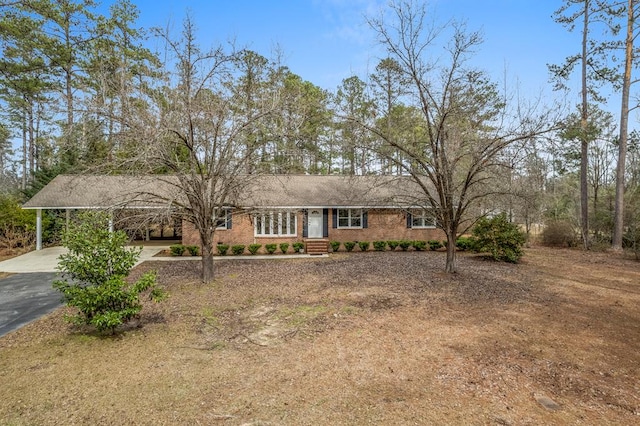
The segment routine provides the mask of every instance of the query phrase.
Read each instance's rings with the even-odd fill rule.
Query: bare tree
[[[263,143],[253,136],[255,127],[274,107],[276,96],[274,92],[248,92],[238,89],[242,75],[237,66],[242,52],[231,50],[227,51],[221,46],[206,52],[200,50],[194,37],[195,27],[188,17],[183,24],[182,38],[176,41],[166,32],[158,33],[167,45],[167,63],[174,63],[175,72],[167,75],[163,85],[150,93],[149,98],[155,105],[155,114],[149,114],[149,120],[155,120],[151,141],[143,153],[150,172],[167,174],[162,180],[164,185],[175,188],[165,192],[177,195],[168,200],[198,232],[201,243],[203,282],[208,283],[214,280],[213,245],[216,229],[225,219],[228,209],[235,207],[240,196],[246,196],[256,174],[248,174],[259,150],[257,144]],[[251,110],[245,107],[250,101],[243,96],[251,96]]]
[[[466,215],[474,203],[492,192],[488,182],[500,164],[499,154],[512,143],[528,140],[549,130],[550,126],[547,116],[535,116],[530,109],[508,107],[507,100],[485,74],[467,65],[467,58],[482,41],[478,32],[467,32],[464,26],[456,22],[450,22],[443,26],[429,25],[426,20],[426,7],[418,2],[407,1],[391,3],[392,19],[387,21],[385,15],[367,20],[377,33],[381,43],[387,48],[390,58],[396,60],[410,80],[410,89],[416,105],[421,111],[425,133],[424,139],[418,144],[406,146],[393,138],[386,138],[384,129],[371,128],[393,148],[401,152],[415,166],[403,168],[421,188],[424,204],[432,208],[438,225],[446,235],[448,244],[445,271],[452,273],[457,271],[455,243]],[[430,51],[435,50],[437,40],[449,30],[453,32],[445,49],[446,57],[429,57]]]

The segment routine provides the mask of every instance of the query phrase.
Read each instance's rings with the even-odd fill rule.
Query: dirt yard
[[[218,282],[208,287],[197,283],[198,261],[146,262],[135,273],[154,268],[171,296],[164,304],[147,304],[139,322],[115,337],[88,335],[62,321],[63,309],[0,339],[0,424],[18,425],[99,424],[308,425],[411,424],[520,425],[605,424],[628,425],[640,423],[640,263],[611,254],[540,248],[528,249],[521,265],[497,264],[476,255],[462,255],[459,275],[443,275],[444,252],[417,252],[333,254],[330,258],[273,260],[224,260],[217,263]]]

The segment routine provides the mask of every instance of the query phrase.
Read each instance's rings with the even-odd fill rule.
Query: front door
[[[316,209],[314,210],[310,210],[308,214],[308,238],[323,238],[323,213],[321,209]]]

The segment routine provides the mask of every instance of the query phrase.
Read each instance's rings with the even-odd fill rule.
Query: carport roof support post
[[[36,250],[41,250],[42,248],[42,209],[36,209]]]

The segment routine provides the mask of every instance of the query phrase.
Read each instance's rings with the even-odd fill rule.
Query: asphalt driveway
[[[0,262],[0,272],[8,272],[14,274],[0,280],[0,337],[52,311],[61,305],[62,295],[52,288],[52,283],[57,275],[57,265],[60,254],[65,253],[66,249],[62,247],[52,247],[37,251],[34,251]],[[144,246],[139,258],[138,263],[151,259],[157,253],[163,250],[165,246]]]
[[[11,275],[0,280],[0,337],[15,330],[61,306],[61,294],[52,288],[52,282],[58,274],[49,272],[37,272]]]

